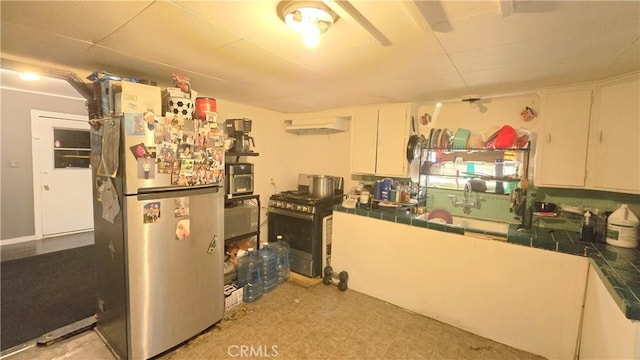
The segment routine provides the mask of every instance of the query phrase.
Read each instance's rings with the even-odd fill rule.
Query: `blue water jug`
[[[288,242],[282,240],[282,236],[278,235],[276,241],[269,245],[273,248],[276,253],[277,257],[278,279],[278,283],[282,283],[288,280],[290,276],[290,263],[289,256],[290,246]]]
[[[238,259],[237,280],[238,286],[243,287],[243,301],[248,303],[256,300],[262,296],[263,292],[263,283],[261,274],[262,270],[262,260],[258,253],[251,248],[249,248],[247,253]]]
[[[277,286],[278,282],[277,256],[273,249],[271,249],[269,244],[263,244],[262,248],[258,252],[261,258],[262,262],[262,270],[261,274],[262,276],[263,292],[268,292],[272,290]]]

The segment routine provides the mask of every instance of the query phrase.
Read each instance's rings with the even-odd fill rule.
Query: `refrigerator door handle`
[[[212,193],[219,193],[221,187],[218,185],[203,185],[205,186],[182,187],[162,187],[142,188],[138,189],[137,199],[141,201],[167,198],[182,197],[194,196]]]

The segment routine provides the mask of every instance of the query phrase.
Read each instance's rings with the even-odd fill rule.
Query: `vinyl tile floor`
[[[344,292],[338,291],[337,287],[324,285],[304,286],[289,280],[252,303],[242,304],[227,313],[221,322],[178,347],[159,356],[163,360],[187,360],[257,358],[298,359],[481,359],[542,359],[542,357],[493,341],[411,312],[350,289]],[[2,360],[97,359],[113,360],[113,356],[93,329],[46,347],[32,346],[6,357]]]

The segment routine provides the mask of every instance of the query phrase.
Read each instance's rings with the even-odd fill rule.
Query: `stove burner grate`
[[[308,192],[301,192],[297,190],[288,190],[290,191],[285,191],[275,194],[269,198],[273,200],[288,201],[295,203],[302,203],[312,205],[331,204],[335,204],[341,202],[342,195],[337,195],[333,197],[323,198],[319,198],[315,197]]]

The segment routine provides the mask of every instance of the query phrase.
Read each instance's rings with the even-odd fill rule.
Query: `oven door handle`
[[[269,213],[280,214],[278,215],[288,216],[311,221],[313,220],[313,214],[305,214],[292,211],[284,210],[279,209],[270,207],[268,210]]]

